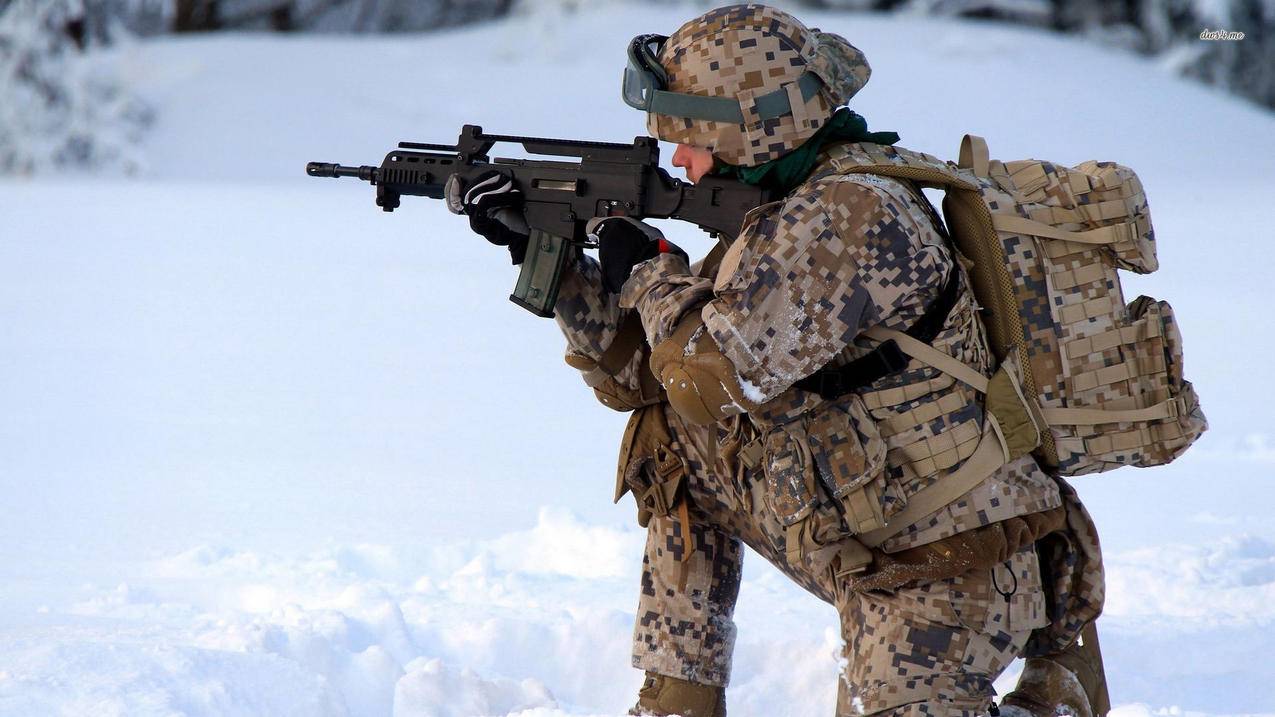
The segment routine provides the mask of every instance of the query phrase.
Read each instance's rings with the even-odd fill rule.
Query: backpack
[[[945,190],[942,211],[959,260],[967,269],[996,360],[1016,362],[1023,393],[1035,399],[1036,420],[1048,426],[1034,452],[1042,466],[1060,476],[1077,476],[1129,465],[1145,467],[1166,464],[1178,457],[1208,428],[1192,384],[1184,379],[1182,339],[1169,304],[1143,295],[1126,305],[1117,269],[1146,274],[1158,268],[1152,224],[1143,186],[1133,170],[1112,162],[1087,161],[1070,168],[1035,159],[1006,162],[988,159],[987,145],[981,137],[965,135],[957,163],[945,162],[930,155],[885,145],[847,144],[832,159],[840,170],[890,176]]]

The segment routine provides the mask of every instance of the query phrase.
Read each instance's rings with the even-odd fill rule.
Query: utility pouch
[[[1036,547],[1040,562],[1048,624],[1033,631],[1026,646],[1024,657],[1042,656],[1063,650],[1074,642],[1086,625],[1092,622],[1102,611],[1105,598],[1105,581],[1102,555],[1094,523],[1071,486],[1060,478],[1056,478],[1066,513],[1066,524],[1059,530],[1048,534],[1037,541]]]
[[[884,524],[881,484],[885,463],[885,445],[858,396],[851,396],[835,404],[828,404],[798,420],[772,428],[763,438],[766,500],[784,529],[783,552],[790,563],[804,562],[814,571],[858,572],[870,562],[870,553],[851,536],[859,526]]]
[[[831,541],[826,511],[817,511],[819,497],[811,453],[806,432],[799,419],[791,424],[774,427],[763,437],[765,497],[769,508],[778,520],[783,530],[782,536],[774,536],[776,549],[782,551],[788,564],[799,565],[811,550],[819,547],[819,537]]]
[[[861,397],[855,393],[822,408],[810,418],[812,455],[819,477],[828,493],[838,505],[850,533],[859,534],[880,528],[902,505],[889,504],[884,497],[884,473],[886,465],[887,446]]]
[[[1058,457],[1071,475],[1103,471],[1126,465],[1145,467],[1167,464],[1183,453],[1208,426],[1191,383],[1183,379],[1182,339],[1169,303],[1142,295],[1128,305],[1111,330],[1062,343],[1062,354],[1073,358],[1076,371],[1065,380],[1073,407],[1045,409],[1045,417],[1055,426]],[[1088,363],[1078,363],[1086,356]]]
[[[1032,452],[1040,445],[1045,424],[1039,405],[1034,398],[1028,398],[1022,388],[1017,359],[1017,349],[1012,349],[1010,354],[988,381],[985,399],[985,409],[993,417],[992,427],[998,434],[1004,450],[1005,462],[1013,461]]]
[[[684,591],[689,572],[690,561],[694,548],[688,496],[687,469],[683,456],[683,449],[673,438],[665,415],[666,404],[656,404],[637,409],[631,417],[622,440],[615,497],[617,502],[625,492],[632,491],[637,503],[639,525],[646,529],[653,518],[664,518],[675,514],[681,541],[679,549],[681,566],[678,589]]]
[[[760,431],[746,414],[735,414],[718,424],[714,463],[716,475],[734,482],[734,493],[738,500],[737,508],[751,514],[753,510],[753,495],[751,483],[762,463],[763,443]]]
[[[636,409],[631,416],[621,444],[614,501],[618,502],[626,492],[632,491],[638,506],[638,522],[643,527],[647,526],[652,516],[665,516],[682,507],[685,496],[685,485],[686,468],[671,434],[662,403]]]
[[[764,462],[765,492],[770,508],[786,529],[810,514],[818,499],[812,460],[805,430],[797,420],[792,426],[787,425],[774,428],[764,437]]]

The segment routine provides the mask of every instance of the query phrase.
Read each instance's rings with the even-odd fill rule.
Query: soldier
[[[988,378],[996,370],[965,274],[937,214],[913,181],[844,171],[894,150],[897,134],[867,131],[864,119],[843,106],[866,82],[870,71],[863,54],[839,36],[807,28],[789,14],[757,4],[719,8],[685,24],[670,37],[640,36],[631,45],[624,100],[647,113],[651,134],[679,145],[672,159],[693,182],[713,171],[774,189],[782,199],[754,210],[726,251],[695,266],[654,228],[629,218],[608,218],[591,227],[600,240],[599,262],[581,255],[564,281],[555,313],[568,342],[567,358],[608,407],[633,413],[623,442],[616,498],[631,489],[639,501],[639,521],[648,526],[633,661],[647,676],[632,714],[724,716],[743,542],[839,612],[845,657],[837,715],[976,715],[991,709],[994,679],[1019,655],[1032,655],[1019,686],[1002,707],[1044,717],[1063,709],[1086,717],[1108,709],[1092,630],[1082,648],[1075,638],[1101,607],[1101,570],[1093,528],[1070,488],[1043,472],[1029,453],[1012,451],[1015,428],[986,410]],[[467,188],[449,187],[449,207],[468,214],[474,230],[509,248],[517,264],[526,245],[518,187],[495,173]],[[937,367],[890,349],[882,330],[934,347],[946,358]],[[945,496],[973,476],[974,489]]]

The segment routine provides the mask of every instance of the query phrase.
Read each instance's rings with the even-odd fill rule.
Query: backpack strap
[[[840,366],[827,366],[793,384],[796,388],[818,394],[825,400],[834,400],[848,393],[870,385],[885,377],[902,371],[908,365],[907,350],[901,349],[895,338],[887,337],[865,355]],[[921,317],[905,332],[894,332],[899,338],[927,347],[939,334],[959,295],[959,272],[951,270],[940,294]],[[864,332],[872,338],[872,333]]]
[[[1137,238],[1137,227],[1133,221],[1109,225],[1086,231],[1069,231],[1021,217],[1008,215],[992,215],[993,225],[997,230],[1013,233],[1094,245],[1101,245],[1121,243],[1134,243]]]
[[[1038,395],[1024,335],[1022,319],[1003,244],[997,232],[996,221],[981,194],[978,184],[954,170],[945,171],[937,167],[887,163],[845,166],[843,172],[866,172],[916,181],[919,185],[945,189],[943,212],[952,239],[963,255],[974,263],[968,273],[978,305],[992,309],[981,314],[988,333],[990,348],[999,362],[1016,352],[1023,391],[1030,396]],[[975,135],[967,135],[962,142],[962,166],[977,174],[981,168],[985,171],[986,141]],[[1057,455],[1052,431],[1043,431],[1041,451],[1047,457]]]
[[[988,379],[976,370],[948,354],[932,347],[928,341],[922,341],[903,332],[876,326],[863,332],[865,336],[887,343],[893,343],[904,353],[965,383],[981,393],[987,393]]]
[[[871,548],[879,547],[884,542],[922,519],[956,500],[985,480],[1006,463],[1005,452],[1000,435],[996,430],[989,428],[984,431],[983,436],[973,454],[956,470],[910,497],[904,509],[892,517],[887,525],[855,536],[859,542]]]
[[[963,138],[959,152],[958,165],[963,168],[971,169],[976,176],[985,177],[989,176],[989,151],[984,137],[971,134],[966,134]]]

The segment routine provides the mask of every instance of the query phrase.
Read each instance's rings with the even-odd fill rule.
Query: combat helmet
[[[622,96],[628,105],[647,111],[648,132],[664,141],[695,145],[709,149],[720,161],[739,166],[754,166],[776,159],[804,143],[867,82],[871,70],[862,52],[838,35],[808,28],[788,13],[764,5],[746,4],[718,8],[684,24],[672,36],[640,35],[630,43]]]

